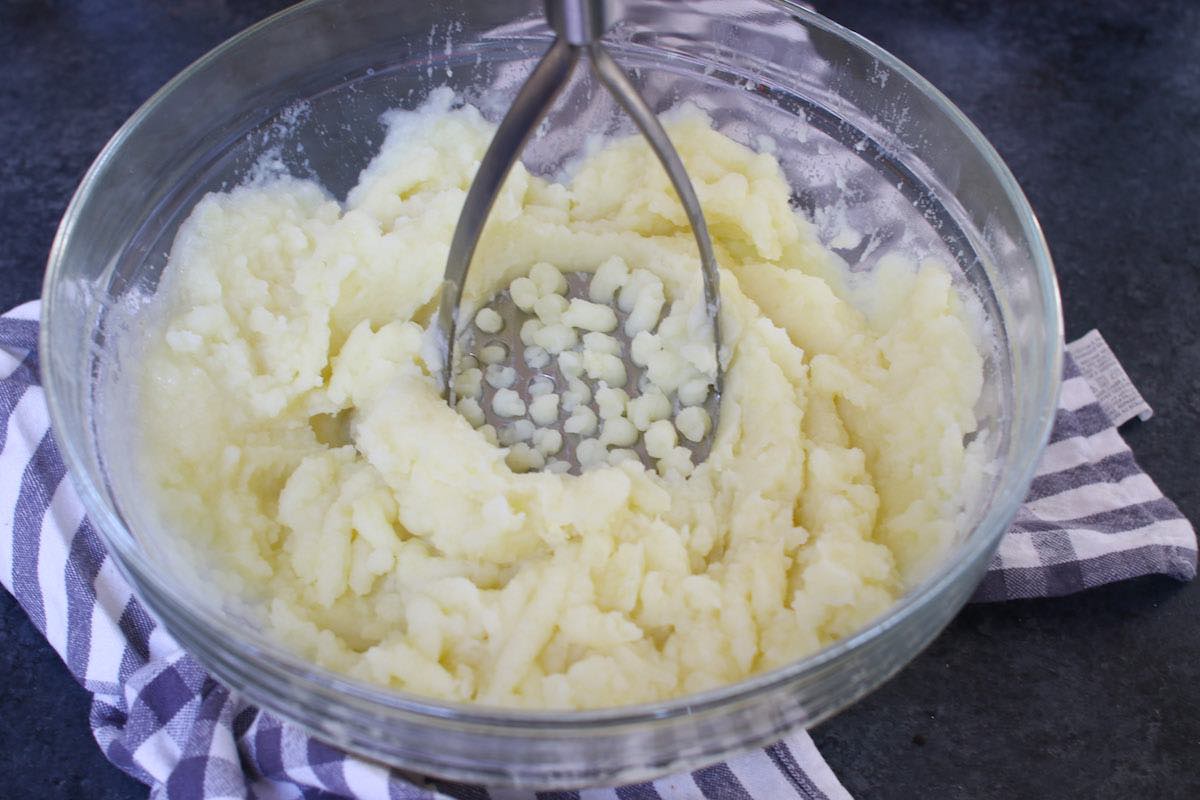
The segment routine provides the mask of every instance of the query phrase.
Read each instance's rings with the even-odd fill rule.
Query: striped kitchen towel
[[[248,704],[211,678],[146,612],[117,571],[84,513],[49,431],[42,390],[38,382],[37,303],[29,303],[0,318],[0,563],[0,578],[94,699],[90,721],[97,741],[111,762],[150,787],[154,798],[474,798],[599,800],[603,798],[734,798],[738,800],[849,798],[804,731],[774,745],[711,767],[634,786],[536,793],[445,783],[397,771],[339,752]],[[1160,573],[1186,581],[1196,574],[1196,538],[1190,525],[1141,470],[1070,356],[1054,435],[1026,504],[1001,545],[976,599],[988,600],[1062,594],[1138,575]]]

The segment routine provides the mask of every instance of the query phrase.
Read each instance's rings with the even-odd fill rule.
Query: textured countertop
[[[1122,430],[1143,466],[1193,521],[1200,520],[1200,494],[1195,467],[1200,442],[1200,11],[1193,1],[1125,2],[937,0],[817,0],[822,11],[895,53],[932,81],[967,113],[1006,159],[1040,216],[1057,265],[1070,339],[1099,327],[1155,411],[1154,419]],[[929,649],[885,687],[813,732],[816,742],[851,792],[862,798],[1196,798],[1200,789],[1200,582],[1185,587],[1166,579],[1142,579],[1066,598],[967,607]],[[172,75],[221,40],[286,4],[267,0],[6,0],[0,3],[0,308],[37,297],[45,259],[59,217],[88,164],[125,117]],[[87,728],[88,699],[6,592],[0,596],[0,797],[137,799],[148,792],[104,761]]]

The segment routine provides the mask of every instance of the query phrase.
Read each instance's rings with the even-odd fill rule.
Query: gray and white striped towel
[[[98,743],[112,763],[149,785],[154,798],[487,798],[558,800],[726,798],[738,800],[849,798],[805,732],[796,733],[774,746],[695,772],[617,788],[534,793],[462,785],[423,779],[342,753],[240,700],[208,675],[145,611],[118,573],[82,509],[51,435],[38,374],[37,303],[25,304],[0,320],[0,578],[93,698],[90,721]],[[976,598],[982,600],[1062,594],[1142,574],[1159,573],[1188,581],[1196,571],[1196,538],[1190,525],[1140,469],[1070,357],[1053,439],[1027,503],[1002,543]]]

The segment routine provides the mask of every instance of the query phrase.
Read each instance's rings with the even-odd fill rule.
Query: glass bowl
[[[194,565],[171,562],[135,485],[121,478],[127,459],[109,389],[123,374],[114,332],[141,324],[176,230],[203,193],[235,185],[265,156],[297,175],[314,177],[342,198],[382,141],[384,110],[417,105],[435,86],[449,85],[496,120],[550,39],[537,0],[465,0],[397,6],[393,0],[310,0],[258,24],[206,55],[156,94],[121,128],[90,168],[64,217],[48,263],[41,337],[45,389],[55,433],[85,505],[116,563],[150,612],[221,681],[263,707],[338,746],[408,769],[452,779],[540,787],[629,782],[712,762],[820,721],[877,687],[916,655],[967,601],[1025,494],[1053,421],[1060,378],[1062,321],[1051,261],[1034,215],[1008,169],[975,127],[933,87],[890,54],[806,8],[781,0],[681,3],[670,0],[631,1],[610,47],[659,111],[689,100],[706,109],[725,135],[776,154],[796,191],[792,198],[856,272],[871,270],[886,251],[943,258],[980,321],[986,375],[977,415],[994,468],[968,501],[958,542],[940,565],[868,627],[790,665],[721,688],[654,704],[581,712],[529,712],[442,703],[369,685],[319,669],[266,638],[211,591],[203,592]],[[534,172],[555,171],[580,152],[588,133],[624,129],[611,104],[584,80],[572,87],[525,159]]]

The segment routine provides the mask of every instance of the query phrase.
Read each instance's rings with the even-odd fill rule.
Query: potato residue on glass
[[[978,454],[964,445],[982,383],[982,362],[961,300],[942,264],[887,262],[852,293],[869,315],[850,302],[844,265],[820,245],[810,224],[789,205],[789,187],[777,162],[715,132],[703,113],[681,109],[667,126],[701,198],[721,267],[723,342],[729,355],[720,415],[708,458],[691,470],[647,470],[635,459],[598,460],[582,476],[510,469],[506,448],[488,438],[440,397],[425,338],[459,209],[494,126],[442,91],[419,110],[389,114],[387,140],[343,204],[312,182],[291,178],[262,180],[202,199],[180,230],[156,298],[162,323],[145,338],[138,389],[138,471],[163,519],[192,548],[214,559],[225,589],[256,602],[269,635],[326,668],[425,696],[505,706],[579,708],[639,703],[709,689],[793,661],[864,626],[945,556]],[[544,261],[564,271],[593,271],[614,257],[661,280],[669,303],[693,304],[702,292],[694,239],[668,180],[642,139],[612,140],[579,163],[568,183],[549,182],[516,167],[503,190],[476,255],[466,301],[476,305]]]

